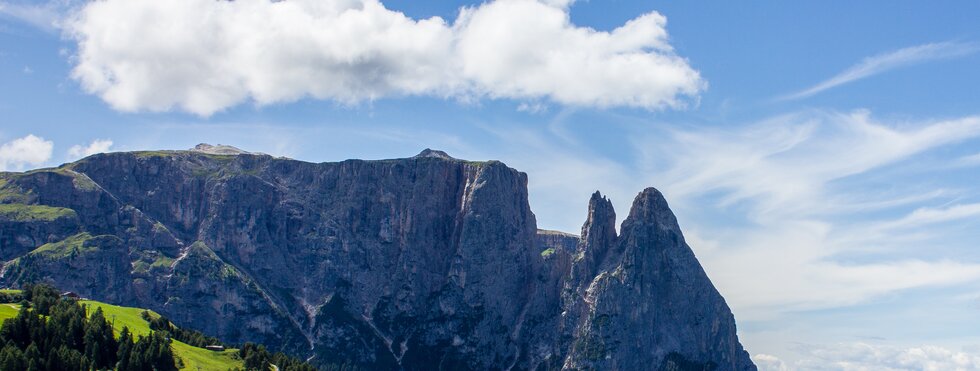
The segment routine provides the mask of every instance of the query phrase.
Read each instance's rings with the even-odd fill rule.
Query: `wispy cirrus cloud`
[[[971,166],[976,166],[980,165],[980,153],[976,153],[978,154],[969,155],[961,157],[954,162],[954,166],[966,167]]]
[[[36,28],[49,33],[57,33],[60,27],[63,18],[76,3],[71,0],[55,0],[41,3],[23,2],[0,1],[0,17],[6,17],[15,19],[28,24]]]
[[[936,208],[932,207],[920,208],[915,210],[901,219],[886,223],[880,226],[884,229],[891,229],[906,228],[931,224],[939,223],[980,216],[980,203],[971,203],[967,204],[958,204],[946,207],[942,207]]]
[[[800,91],[779,97],[777,100],[794,100],[809,97],[829,89],[894,69],[929,61],[953,58],[968,55],[980,50],[980,46],[974,43],[948,42],[939,42],[913,46],[869,57],[838,74],[813,86]]]
[[[665,175],[672,194],[679,197],[722,190],[722,206],[750,199],[758,208],[757,219],[773,215],[777,219],[803,211],[811,213],[836,205],[822,198],[828,185],[833,181],[881,167],[937,147],[980,137],[980,115],[942,121],[906,124],[904,128],[876,121],[869,111],[859,110],[851,112],[807,111],[775,117],[734,131],[707,129],[671,132],[672,142],[664,144],[675,163]],[[853,201],[848,199],[847,205],[841,202],[841,207],[848,207]]]

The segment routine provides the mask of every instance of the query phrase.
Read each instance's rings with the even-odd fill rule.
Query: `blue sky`
[[[980,369],[980,114],[980,3],[891,1],[788,3],[512,0],[472,2],[294,0],[298,13],[280,12],[263,0],[224,2],[78,1],[29,2],[0,0],[0,171],[58,165],[100,151],[188,148],[203,141],[311,161],[408,157],[429,146],[466,159],[499,159],[529,174],[531,203],[540,227],[576,232],[584,221],[588,195],[597,189],[610,196],[623,217],[635,193],[649,185],[666,193],[690,244],[735,313],[742,341],[762,369]],[[346,24],[330,7],[365,9],[369,22]]]

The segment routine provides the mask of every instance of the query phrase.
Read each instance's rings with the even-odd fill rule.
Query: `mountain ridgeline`
[[[617,235],[613,205],[597,192],[592,197],[580,236],[540,230],[528,205],[527,176],[497,161],[467,162],[430,149],[406,159],[312,163],[238,151],[230,147],[200,146],[193,150],[98,154],[60,167],[19,173],[0,173],[0,260],[4,261],[1,284],[12,287],[43,281],[88,297],[116,304],[149,308],[166,316],[177,325],[198,330],[229,343],[255,342],[325,365],[347,365],[367,369],[488,369],[541,370],[560,369],[755,370],[737,338],[734,317],[686,244],[675,219],[661,193],[651,187],[638,194]]]

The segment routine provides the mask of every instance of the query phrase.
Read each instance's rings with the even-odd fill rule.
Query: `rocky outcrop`
[[[205,143],[201,143],[188,151],[214,155],[234,155],[247,154],[262,155],[262,153],[252,152],[245,151],[233,146],[219,144],[217,145],[213,145]]]
[[[630,369],[703,367],[730,370],[755,369],[737,341],[734,319],[686,244],[663,197],[652,188],[641,193],[617,235],[612,204],[598,193],[593,195],[581,236],[538,230],[527,200],[527,176],[496,161],[474,162],[455,159],[441,151],[427,150],[409,159],[316,164],[246,152],[227,146],[198,146],[196,150],[99,154],[59,168],[0,175],[0,257],[5,261],[2,281],[9,287],[42,280],[96,299],[154,309],[179,323],[232,342],[257,341],[322,364],[350,364],[375,369]]]
[[[608,221],[600,217],[587,223],[583,231],[596,232],[596,239],[584,239],[579,258],[573,264],[573,272],[581,265],[584,271],[597,266],[591,279],[577,281],[579,298],[565,297],[565,305],[581,315],[575,319],[571,349],[562,367],[574,369],[622,369],[631,370],[648,368],[651,360],[659,360],[664,367],[667,363],[684,364],[694,362],[727,370],[741,370],[754,368],[738,341],[733,316],[721,296],[712,285],[689,247],[685,243],[679,227],[662,194],[654,188],[648,188],[638,195],[618,237],[608,230]],[[607,204],[594,198],[595,215],[601,215]],[[636,336],[637,329],[642,329],[642,336]],[[601,257],[590,261],[590,256]]]

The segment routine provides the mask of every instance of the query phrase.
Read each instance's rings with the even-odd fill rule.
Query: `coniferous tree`
[[[116,356],[118,345],[114,337],[112,329],[108,322],[105,319],[103,312],[101,308],[97,308],[90,318],[85,329],[84,342],[84,354],[92,363],[94,367],[99,369],[106,368],[111,368],[117,361]]]
[[[133,344],[132,336],[129,331],[128,327],[123,327],[120,334],[116,356],[117,360],[116,367],[116,371],[127,371],[131,370],[129,367],[129,362]]]
[[[27,365],[27,371],[40,371],[43,363],[40,352],[35,344],[31,343],[27,348],[25,352],[25,356]]]
[[[26,285],[23,291],[26,301],[29,301],[37,312],[42,315],[48,315],[51,307],[56,304],[60,297],[60,293],[53,287],[46,285]]]

